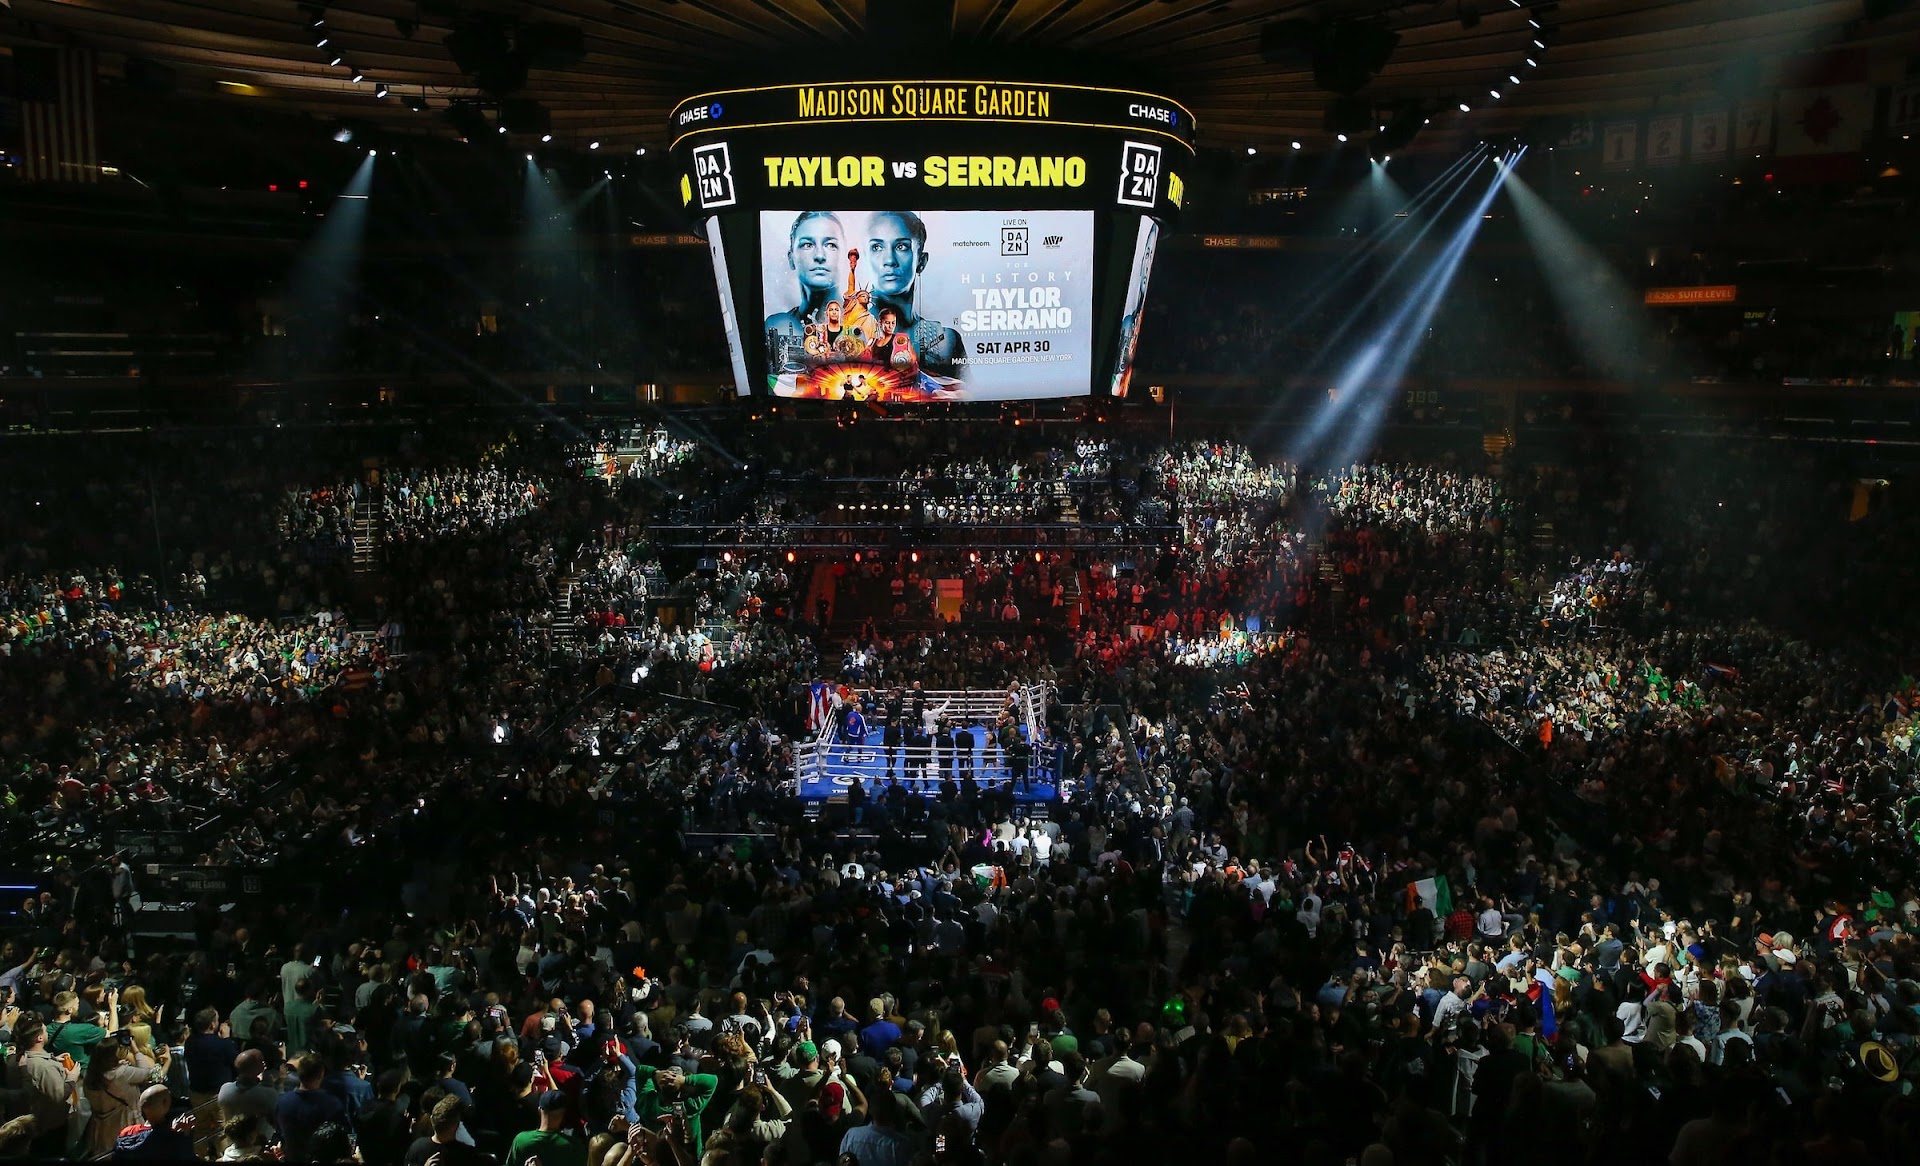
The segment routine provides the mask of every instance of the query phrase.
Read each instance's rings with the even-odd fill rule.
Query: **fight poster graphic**
[[[1159,222],[1149,217],[1143,217],[1139,223],[1118,347],[1115,369],[1110,391],[1113,397],[1123,399],[1128,396],[1152,266],[1159,232]]]
[[[769,391],[779,397],[886,402],[989,401],[1084,395],[1090,391],[1093,211],[806,211],[763,211],[760,216],[762,281]]]

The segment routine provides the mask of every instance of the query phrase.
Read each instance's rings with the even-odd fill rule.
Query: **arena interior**
[[[532,1166],[1498,1166],[1541,1152],[1571,1164],[1799,1166],[1913,1162],[1920,1153],[1920,619],[1920,185],[1920,5],[1887,0],[0,0],[0,1159]]]

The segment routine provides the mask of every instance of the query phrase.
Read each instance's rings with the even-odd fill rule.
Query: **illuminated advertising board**
[[[1160,227],[1156,220],[1144,217],[1139,223],[1132,259],[1110,392],[1113,397],[1123,399],[1128,396],[1153,260],[1157,245]]]
[[[700,95],[678,103],[670,115],[671,159],[680,207],[725,240],[713,251],[726,317],[741,324],[733,364],[748,371],[739,391],[805,398],[910,401],[991,401],[1125,391],[1122,315],[1136,319],[1155,237],[1184,201],[1195,132],[1191,112],[1169,98],[1118,89],[993,81],[889,81],[783,85]]]

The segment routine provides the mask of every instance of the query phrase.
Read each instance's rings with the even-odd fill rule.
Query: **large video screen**
[[[1151,218],[1141,218],[1135,241],[1111,389],[1112,397],[1123,399],[1128,396],[1146,302],[1146,298],[1159,232],[1159,223]]]
[[[768,391],[789,398],[890,401],[989,401],[1081,395],[1088,391],[1092,292],[1092,211],[1021,211],[803,210],[761,212],[761,262]]]
[[[887,402],[987,402],[1125,392],[1154,244],[1186,198],[1182,172],[1194,157],[1192,113],[1170,98],[1123,89],[995,81],[835,82],[708,93],[684,99],[672,111],[670,150],[679,205],[709,236],[739,392],[787,398]]]

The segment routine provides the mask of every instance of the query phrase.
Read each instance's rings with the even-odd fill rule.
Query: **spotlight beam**
[[[1517,175],[1509,177],[1506,190],[1520,225],[1579,354],[1589,368],[1612,380],[1631,380],[1638,374],[1638,358],[1662,351],[1646,327],[1639,299],[1618,271]]]
[[[1370,448],[1392,400],[1398,395],[1400,384],[1484,220],[1484,216],[1518,162],[1521,152],[1497,159],[1493,180],[1447,243],[1439,258],[1377,335],[1373,348],[1378,354],[1367,370],[1366,380],[1339,387],[1340,396],[1351,394],[1361,399],[1357,422],[1348,428],[1335,464],[1348,464]]]

